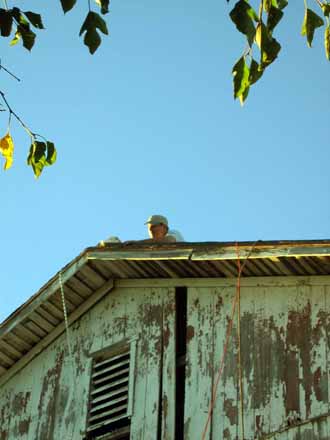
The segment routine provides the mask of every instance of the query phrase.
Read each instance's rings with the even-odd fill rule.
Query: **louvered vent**
[[[135,351],[130,343],[107,354],[102,354],[94,359],[92,371],[90,395],[90,402],[87,428],[88,438],[99,439],[105,434],[122,428],[130,425],[130,421],[132,401],[133,376]]]

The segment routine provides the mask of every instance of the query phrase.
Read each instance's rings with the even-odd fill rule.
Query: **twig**
[[[19,78],[10,71],[5,67],[1,64],[1,59],[0,62],[0,70],[3,69],[5,71],[15,79],[20,82],[22,80]]]
[[[35,137],[35,134],[31,131],[21,119],[13,110],[9,104],[6,98],[5,99],[5,95],[0,89],[0,94],[3,100],[7,107],[11,117],[12,114],[27,132],[32,139],[36,138]]]

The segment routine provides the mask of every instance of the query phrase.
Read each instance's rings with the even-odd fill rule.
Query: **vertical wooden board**
[[[213,374],[213,304],[214,296],[209,288],[189,288],[187,298],[187,356],[186,375],[185,398],[185,429],[184,427],[185,438],[193,440],[200,440],[207,420],[209,407],[211,402]],[[211,439],[211,429],[209,424],[208,434],[204,439]]]
[[[291,307],[289,311],[287,340],[291,346],[296,350],[299,361],[299,410],[295,416],[304,421],[312,416],[312,395],[313,391],[312,387],[313,383],[312,371],[311,370],[313,346],[312,335],[312,311],[315,299],[312,295],[311,286],[297,283],[297,294],[295,304]]]
[[[94,347],[98,350],[108,347],[114,344],[119,343],[125,339],[126,335],[126,329],[129,318],[127,314],[127,303],[130,299],[132,293],[132,289],[126,289],[116,288],[105,299],[105,300],[98,304],[91,317],[91,322],[98,322],[98,326],[94,326],[96,333],[93,339],[98,341],[93,343],[93,350]],[[100,346],[96,348],[95,343]]]
[[[255,355],[257,351],[257,345],[255,339],[255,302],[258,297],[258,287],[241,287],[241,312],[240,316],[241,338],[241,365],[243,401],[243,406],[241,409],[240,393],[238,393],[238,408],[239,434],[243,439],[242,432],[242,420],[244,424],[244,438],[254,438],[256,429],[255,416]],[[237,367],[237,377],[239,382],[239,371]]]
[[[314,439],[317,440],[324,440],[324,436],[322,432],[322,426],[325,421],[326,420],[320,420],[311,424],[313,432]]]
[[[53,397],[48,391],[48,385],[51,386],[51,383],[46,383],[45,379],[45,375],[47,371],[47,365],[52,366],[55,361],[53,346],[51,346],[40,354],[37,358],[33,359],[29,364],[10,380],[15,383],[15,388],[20,390],[29,388],[31,389],[30,402],[30,412],[29,410],[30,421],[28,431],[28,440],[33,440],[41,438],[38,432],[40,424],[47,414],[45,410],[47,407],[49,396]],[[45,424],[47,424],[47,420],[45,420]]]
[[[328,416],[314,424],[317,425],[317,434],[316,438],[319,440],[329,440],[330,424],[330,416]]]
[[[289,318],[290,310],[295,310],[297,298],[297,290],[296,286],[284,286],[279,286],[265,287],[265,300],[263,304],[263,320],[267,339],[264,344],[270,354],[269,367],[267,372],[269,393],[268,399],[269,403],[264,405],[264,410],[267,415],[268,421],[268,432],[276,432],[277,430],[286,426],[288,417],[295,416],[299,410],[299,362],[294,335],[294,326],[295,318],[289,322]]]
[[[149,305],[150,305],[146,315],[145,314],[145,319],[148,324],[148,346],[147,379],[147,383],[145,405],[144,440],[154,440],[157,434],[158,426],[160,395],[160,377],[162,373],[161,365],[162,345],[162,326],[163,320],[162,299],[163,289],[156,288],[151,290]]]
[[[267,297],[267,287],[256,285],[251,288],[243,290],[243,295],[249,299],[250,306],[248,310],[243,309],[242,314],[242,321],[246,318],[249,320],[249,325],[243,333],[252,333],[250,337],[245,339],[245,349],[243,361],[245,359],[249,362],[245,367],[245,372],[249,379],[246,389],[250,397],[249,407],[250,421],[249,425],[251,430],[248,434],[253,438],[261,438],[264,434],[269,432],[270,422],[270,413],[269,408],[271,400],[272,388],[271,376],[272,372],[271,359],[272,336],[267,312],[269,299]],[[250,356],[247,355],[250,350]]]
[[[311,423],[304,425],[299,429],[299,437],[297,438],[300,438],[304,440],[319,440],[314,435],[314,433]]]
[[[176,339],[175,334],[176,330],[175,301],[175,288],[171,288],[163,292],[163,323],[162,327],[163,335],[163,357],[162,376],[163,384],[162,407],[162,440],[174,440],[175,436],[175,421],[176,407],[175,403],[176,397],[176,363],[175,359],[176,351]]]
[[[326,359],[327,371],[328,377],[327,375],[328,391],[328,411],[330,411],[330,286],[325,284],[324,288],[325,300],[326,320],[325,318],[326,341]],[[330,439],[330,416],[322,424],[323,431]]]
[[[306,298],[311,304],[311,315],[310,344],[306,347],[310,349],[310,353],[306,363],[309,362],[310,368],[308,375],[304,375],[310,378],[310,398],[311,416],[316,417],[327,412],[329,407],[328,396],[329,390],[327,364],[327,341],[326,328],[327,314],[325,292],[324,286],[315,285],[308,287],[304,287]]]
[[[27,440],[31,421],[31,400],[32,384],[28,377],[24,378],[21,374],[20,378],[16,378],[16,383],[14,382],[5,384],[1,391],[0,402],[5,405],[3,409],[0,412],[3,423],[0,427],[0,438],[9,439],[14,439],[19,438],[23,440]]]
[[[9,385],[8,383],[1,387],[0,402],[0,438],[2,438],[6,439],[8,435],[11,417],[11,406],[10,399],[12,394],[12,390]]]
[[[284,432],[277,436],[279,440],[297,440],[297,430],[295,427]]]
[[[126,289],[131,292],[129,303],[126,306],[129,311],[130,318],[127,326],[127,330],[126,334],[128,338],[137,337],[137,344],[135,368],[135,378],[133,400],[133,411],[131,421],[131,440],[138,440],[143,438],[143,432],[145,412],[145,398],[147,386],[147,362],[148,358],[147,354],[148,348],[148,330],[147,326],[142,330],[141,320],[143,316],[141,313],[141,307],[145,304],[146,309],[148,306],[150,293],[150,289],[144,289],[140,288],[136,289]]]
[[[255,308],[254,313],[254,334],[253,377],[254,389],[252,403],[255,410],[255,430],[260,436],[271,431],[271,415],[270,408],[272,392],[272,376],[276,371],[272,371],[271,365],[272,347],[272,339],[270,322],[272,322],[269,313],[269,309],[273,312],[272,307],[276,297],[272,294],[272,303],[269,297],[269,287],[257,286],[254,289]]]
[[[231,336],[229,340],[227,351],[224,361],[224,367],[220,376],[220,371],[221,361],[224,355],[225,344],[229,322],[232,312],[233,302],[236,292],[235,287],[219,287],[213,290],[214,298],[213,304],[214,316],[214,363],[213,361],[214,374],[213,385],[219,379],[216,396],[216,400],[212,418],[212,440],[220,439],[229,440],[237,439],[238,431],[237,380],[237,353],[236,346],[237,342],[236,331],[236,323],[233,327]]]
[[[86,422],[88,406],[89,387],[90,381],[92,359],[89,355],[92,344],[91,337],[90,321],[87,315],[70,327],[70,336],[73,352],[73,361],[70,357],[66,346],[67,342],[65,333],[56,341],[56,346],[59,350],[64,349],[63,369],[58,386],[56,401],[56,417],[54,433],[54,438],[66,438],[69,440],[77,439],[81,437],[86,428]]]
[[[141,439],[150,440],[154,440],[157,434],[159,407],[159,389],[161,370],[161,358],[162,342],[161,338],[162,314],[162,296],[164,293],[164,289],[157,289],[146,288],[142,289],[135,289],[134,299],[130,304],[131,315],[132,319],[129,320],[129,329],[130,334],[138,334],[136,370],[133,414],[131,424],[131,440],[137,440]]]

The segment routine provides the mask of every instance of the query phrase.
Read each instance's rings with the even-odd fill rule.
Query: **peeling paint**
[[[188,344],[194,336],[195,335],[195,331],[193,326],[189,325],[187,327],[187,332],[186,336],[187,342]]]
[[[137,338],[137,369],[135,373],[134,410],[131,420],[132,428],[131,440],[156,437],[159,410],[163,413],[163,432],[173,426],[175,383],[175,347],[175,306],[167,301],[168,288],[118,288],[92,308],[72,326],[71,332],[76,378],[72,378],[71,364],[66,344],[66,335],[62,335],[29,364],[0,389],[0,440],[18,440],[23,439],[48,440],[72,437],[77,440],[83,437],[87,412],[91,359],[94,352],[127,338]],[[241,321],[242,375],[244,397],[243,416],[248,440],[272,438],[278,440],[290,439],[301,440],[329,440],[330,424],[327,414],[316,420],[321,413],[327,413],[329,406],[329,353],[330,313],[328,309],[330,289],[320,285],[309,286],[307,282],[285,285],[284,281],[276,286],[264,280],[262,284],[242,289]],[[212,390],[218,374],[230,317],[235,287],[213,287],[188,288],[188,301],[186,339],[187,345],[185,405],[185,439],[197,440],[207,418]],[[240,404],[239,398],[237,322],[235,318],[212,416],[212,430],[207,440],[237,440],[239,436]],[[163,382],[163,396],[160,395],[160,374],[172,379]],[[162,365],[165,351],[168,364]],[[324,281],[329,284],[328,276]]]

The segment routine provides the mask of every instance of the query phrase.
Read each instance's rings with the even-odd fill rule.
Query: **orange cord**
[[[237,304],[237,302],[240,308],[240,297],[241,279],[241,275],[245,265],[259,240],[254,243],[245,259],[245,261],[242,266],[240,261],[239,246],[236,242],[237,263],[238,269],[238,273],[236,287],[236,292],[235,296],[233,300],[233,304],[231,316],[226,336],[223,352],[217,377],[212,392],[212,398],[210,404],[208,413],[208,417],[204,428],[202,436],[202,440],[205,440],[209,424],[210,423],[216,400],[217,391],[221,376],[223,371],[224,363],[228,347],[233,325],[233,322]],[[244,432],[243,409],[243,404],[242,397],[243,399],[242,380],[240,360],[240,345],[239,347],[239,360],[240,388],[241,412],[241,429],[241,433],[244,440]],[[240,309],[238,311],[239,315],[238,317],[240,320]],[[240,343],[240,329],[239,331],[239,345]]]
[[[238,257],[238,275],[236,287],[236,293],[234,298],[231,316],[226,336],[223,353],[220,364],[217,377],[212,393],[212,397],[209,408],[207,421],[202,435],[202,440],[205,440],[209,424],[211,419],[215,404],[216,400],[217,390],[223,370],[225,358],[227,351],[232,330],[234,317],[238,300],[240,295],[240,287],[241,267],[240,262]],[[236,242],[237,250],[239,245]]]

